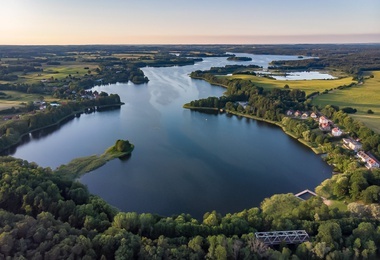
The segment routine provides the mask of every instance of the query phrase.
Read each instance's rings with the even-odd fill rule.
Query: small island
[[[74,159],[67,164],[66,165],[62,165],[57,168],[56,172],[62,175],[66,175],[71,177],[71,178],[75,179],[79,177],[84,174],[99,168],[104,165],[109,161],[118,158],[123,158],[131,154],[135,146],[127,140],[117,140],[115,144],[107,149],[102,155],[93,155]]]
[[[232,61],[252,61],[252,58],[248,57],[243,57],[231,56],[227,58],[227,60]]]

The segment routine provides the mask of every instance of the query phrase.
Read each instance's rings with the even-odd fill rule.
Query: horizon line
[[[117,38],[110,37],[105,40],[93,39],[79,39],[69,42],[65,39],[53,39],[49,41],[36,39],[30,39],[29,43],[22,40],[14,43],[10,43],[11,41],[0,43],[1,46],[29,46],[76,45],[191,45],[276,45],[314,44],[376,44],[380,43],[380,32],[373,34],[321,34],[299,35],[148,35],[134,35],[125,37],[121,36]]]

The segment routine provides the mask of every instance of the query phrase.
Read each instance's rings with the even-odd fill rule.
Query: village
[[[359,139],[355,139],[345,132],[340,129],[338,125],[328,118],[326,116],[322,115],[318,112],[302,112],[298,110],[294,111],[289,109],[285,114],[289,117],[305,120],[309,118],[312,118],[319,123],[319,128],[322,132],[331,134],[331,136],[339,138],[345,136],[344,138],[341,138],[341,146],[346,149],[352,150],[356,153],[356,157],[360,162],[364,163],[364,166],[368,169],[380,168],[380,163],[378,159],[369,152],[363,151],[361,143]]]

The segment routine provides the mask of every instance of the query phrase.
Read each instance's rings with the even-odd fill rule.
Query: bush
[[[374,114],[374,113],[370,108],[367,112],[367,114]]]
[[[345,107],[341,109],[342,111],[348,114],[353,114],[357,112],[357,109],[350,107]]]

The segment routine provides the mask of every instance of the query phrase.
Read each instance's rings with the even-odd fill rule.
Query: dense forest
[[[126,213],[117,211],[99,198],[90,194],[85,186],[75,181],[68,175],[60,175],[51,170],[23,160],[9,157],[0,157],[1,176],[0,183],[0,258],[15,257],[19,259],[72,259],[76,258],[91,259],[205,259],[256,259],[260,258],[279,259],[330,259],[373,258],[377,257],[380,234],[379,222],[380,208],[379,204],[369,204],[363,212],[363,206],[351,202],[346,211],[327,207],[321,198],[316,197],[306,201],[302,201],[291,194],[280,194],[264,200],[259,208],[254,208],[223,216],[214,211],[205,213],[202,220],[197,220],[186,214],[165,217],[147,213],[139,214],[132,212]],[[311,237],[310,241],[297,245],[281,245],[271,249],[255,238],[254,232],[272,230],[290,230],[293,229],[305,229]],[[372,181],[379,182],[380,171],[366,173]],[[358,171],[346,172],[353,176],[360,175]],[[356,189],[353,184],[347,190]]]

